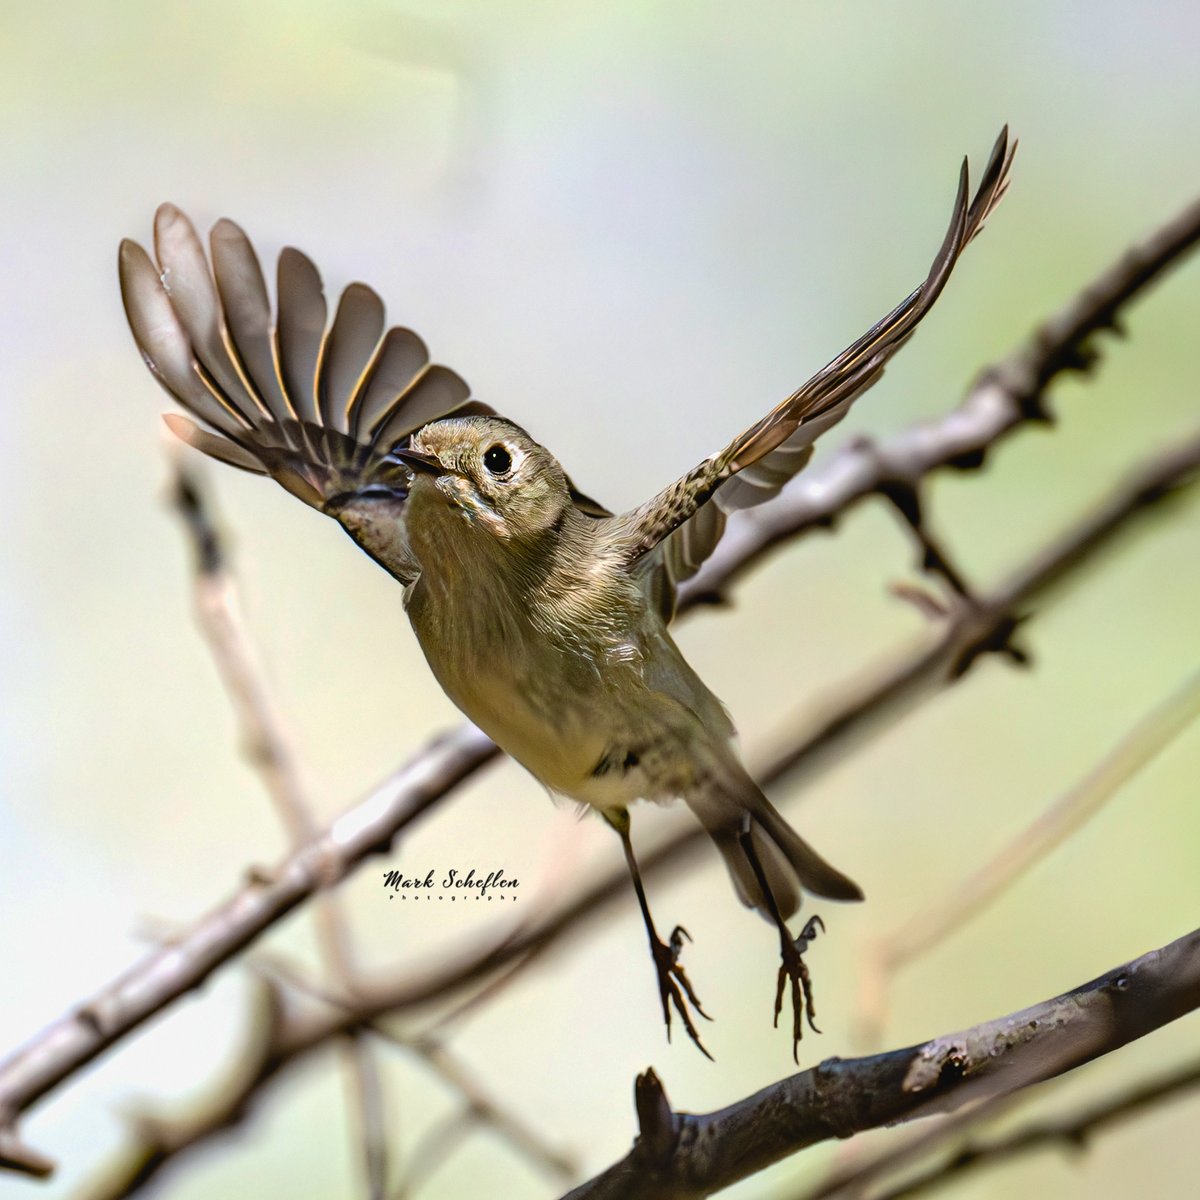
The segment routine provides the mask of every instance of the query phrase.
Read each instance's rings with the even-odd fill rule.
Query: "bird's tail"
[[[790,825],[743,771],[735,789],[710,787],[687,801],[707,830],[724,859],[740,900],[770,920],[771,914],[756,873],[741,840],[749,818],[752,844],[780,915],[786,919],[799,909],[802,889],[823,898],[846,901],[863,900],[863,893],[857,884],[822,858]]]

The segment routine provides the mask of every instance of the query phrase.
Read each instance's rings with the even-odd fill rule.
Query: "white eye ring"
[[[483,453],[482,460],[484,468],[494,477],[501,478],[508,476],[514,468],[514,457],[507,446],[500,442],[497,442],[487,448]]]

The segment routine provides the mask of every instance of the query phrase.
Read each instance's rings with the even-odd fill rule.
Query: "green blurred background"
[[[362,277],[489,401],[555,449],[580,486],[615,507],[640,500],[760,415],[916,284],[941,236],[962,152],[979,168],[1003,121],[1021,137],[1010,194],[918,337],[825,448],[946,412],[974,376],[1137,238],[1195,196],[1200,12],[1193,3],[690,3],[6,4],[0,16],[0,91],[4,133],[2,391],[5,410],[0,609],[4,635],[0,897],[0,1051],[14,1046],[144,952],[139,926],[187,921],[236,886],[247,863],[273,861],[286,843],[257,781],[237,754],[231,712],[191,620],[187,554],[164,500],[163,397],[147,377],[124,325],[114,271],[119,238],[149,239],[154,206],[171,198],[205,227],[224,214],[241,221],[269,259],[286,242],[311,252],[332,291]],[[869,904],[825,912],[831,933],[810,955],[825,1036],[804,1040],[802,1062],[850,1052],[861,949],[970,870],[1066,787],[1195,666],[1200,592],[1196,508],[1152,527],[1029,627],[1033,672],[991,662],[783,804],[807,837],[866,886]],[[775,935],[738,906],[714,855],[701,868],[652,889],[661,924],[685,920],[696,939],[685,961],[717,1023],[705,1032],[718,1064],[664,1038],[633,897],[466,1024],[454,1042],[480,1078],[591,1173],[625,1152],[633,1132],[632,1077],[653,1063],[676,1107],[705,1112],[788,1072],[787,1037],[769,1029]],[[974,1023],[1050,995],[1191,929],[1200,910],[1196,799],[1200,736],[1193,730],[1000,903],[896,980],[884,1040],[894,1046]],[[331,525],[258,479],[212,470],[251,617],[292,722],[323,818],[339,812],[456,715],[431,679],[401,612],[400,590]],[[1191,263],[1135,308],[1095,383],[1057,386],[1058,429],[1024,431],[982,473],[936,481],[933,517],[975,580],[991,581],[1064,523],[1132,459],[1195,427],[1200,264]],[[837,534],[798,543],[737,590],[737,608],[681,627],[682,646],[734,714],[752,763],[821,711],[823,694],[920,630],[923,619],[885,590],[911,574],[911,549],[880,504],[858,510]],[[511,921],[571,880],[618,864],[617,841],[504,763],[342,889],[369,965],[425,961],[488,924],[477,904],[428,915],[385,902],[377,867],[500,866],[523,882]],[[184,1105],[236,1060],[249,987],[235,967],[31,1115],[25,1133],[63,1165],[47,1187],[0,1177],[0,1196],[68,1196],[122,1143],[124,1110],[144,1099]],[[172,1198],[360,1195],[341,1072],[330,1055],[290,1077],[237,1137],[162,1182]],[[1077,1159],[1050,1152],[956,1186],[957,1197],[1188,1195],[1200,1166],[1195,1100],[1106,1135]],[[541,1198],[556,1188],[489,1133],[473,1135],[422,1195]],[[386,1057],[393,1139],[402,1154],[456,1104],[451,1094],[398,1051]],[[1174,1061],[1196,1044],[1194,1017],[1130,1047],[1059,1087],[1060,1104]],[[729,1191],[731,1198],[781,1197],[846,1150],[823,1146]],[[273,950],[315,963],[307,918],[296,915],[270,937]],[[681,814],[648,813],[639,831],[651,838]]]

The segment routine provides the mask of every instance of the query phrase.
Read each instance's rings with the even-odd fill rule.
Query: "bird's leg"
[[[818,931],[824,932],[823,921],[816,915],[810,917],[799,936],[793,939],[768,883],[754,843],[752,818],[747,817],[738,838],[754,873],[780,937],[781,963],[778,973],[773,1022],[777,1027],[782,1008],[786,983],[790,980],[792,1012],[793,1058],[798,1063],[798,1046],[802,1036],[804,1015],[814,1032],[820,1032],[814,1021],[815,1011],[810,974],[802,956]]]
[[[642,914],[656,970],[660,999],[669,1042],[671,1031],[671,1005],[677,1011],[690,1037],[701,1052],[711,1061],[712,1057],[702,1043],[688,1008],[689,1003],[705,1020],[712,1020],[705,1012],[679,960],[684,940],[690,941],[691,937],[683,926],[677,924],[666,944],[659,938],[650,911],[630,838],[630,819],[626,809],[602,814],[621,838],[623,849]]]

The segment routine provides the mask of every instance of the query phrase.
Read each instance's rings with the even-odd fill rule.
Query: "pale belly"
[[[620,807],[621,800],[596,805],[593,773],[613,739],[621,732],[608,717],[600,697],[583,696],[553,686],[553,681],[475,676],[471,678],[447,679],[442,682],[448,695],[465,714],[511,756],[552,791],[598,807]]]
[[[464,714],[550,790],[605,812],[626,807],[637,799],[668,800],[687,795],[693,782],[692,748],[702,726],[726,738],[733,730],[720,706],[686,664],[656,616],[633,612],[623,635],[603,637],[592,622],[582,618],[580,635],[552,641],[504,596],[487,595],[487,582],[467,593],[431,583],[412,591],[407,611],[430,668],[449,697]]]

